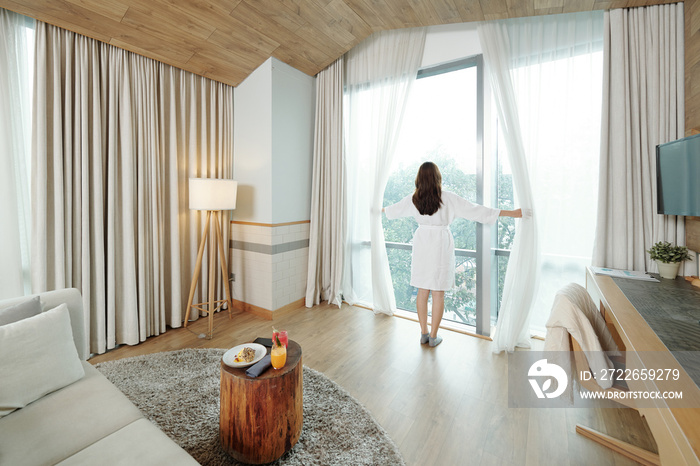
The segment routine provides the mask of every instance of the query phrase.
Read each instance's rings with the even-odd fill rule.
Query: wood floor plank
[[[485,455],[492,455],[500,457],[503,464],[514,465],[525,465],[527,456],[523,453],[527,451],[528,441],[530,410],[525,408],[509,408],[500,404],[494,406],[486,435],[486,439],[483,447]]]
[[[483,427],[488,424],[491,417],[494,405],[468,396],[462,399],[455,409],[455,417],[452,428],[445,438],[444,447],[438,453],[438,463],[447,465],[466,464],[480,464],[484,452],[482,447],[486,441],[487,430]],[[461,445],[461,448],[454,448],[454,445]]]
[[[536,466],[544,464],[553,464],[565,466],[570,464],[568,452],[568,440],[566,426],[566,413],[564,408],[546,408],[542,409],[530,409],[526,462],[528,466]],[[554,444],[558,448],[551,448]]]
[[[573,460],[571,462],[572,466],[584,466],[584,464],[594,464],[602,466],[615,466],[615,459],[609,454],[606,448],[591,441],[577,434],[575,430],[576,425],[584,425],[598,430],[604,423],[599,409],[566,409],[569,457]],[[586,462],[581,461],[580,458],[586,458]]]
[[[492,354],[490,341],[441,329],[444,342],[436,348],[420,345],[418,324],[409,320],[374,314],[370,311],[345,305],[341,308],[322,304],[311,309],[301,308],[270,321],[236,310],[231,320],[226,312],[214,316],[214,335],[211,341],[197,337],[207,329],[207,318],[189,324],[187,329],[172,329],[135,346],[123,346],[90,359],[91,363],[184,348],[229,348],[241,343],[253,341],[257,336],[270,337],[273,327],[287,330],[290,338],[302,345],[304,365],[323,373],[344,388],[365,406],[396,443],[409,465],[495,465],[554,464],[622,466],[632,464],[626,458],[575,434],[575,424],[579,422],[644,448],[654,444],[648,429],[637,413],[626,408],[513,409],[508,407],[508,354]]]

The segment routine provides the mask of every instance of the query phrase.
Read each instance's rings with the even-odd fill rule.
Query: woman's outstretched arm
[[[515,210],[501,210],[499,216],[505,217],[522,218],[522,210],[523,209],[519,208]]]

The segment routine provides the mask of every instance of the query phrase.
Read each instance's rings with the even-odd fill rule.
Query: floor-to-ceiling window
[[[513,192],[511,179],[507,169],[493,163],[497,154],[492,148],[496,145],[486,143],[485,134],[491,134],[488,114],[484,107],[483,63],[479,55],[455,62],[421,70],[411,95],[390,177],[385,192],[384,204],[389,205],[413,192],[416,173],[421,163],[428,160],[435,162],[441,170],[444,190],[451,191],[475,203],[509,209],[513,208]],[[513,219],[500,219],[496,227],[484,227],[475,222],[458,219],[451,226],[455,242],[456,254],[455,288],[446,294],[444,320],[466,326],[488,335],[495,318],[514,229]],[[416,289],[410,286],[411,238],[418,224],[410,217],[384,223],[384,230],[397,307],[402,310],[415,312]]]

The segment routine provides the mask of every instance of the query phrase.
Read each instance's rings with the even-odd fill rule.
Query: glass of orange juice
[[[273,345],[271,349],[271,363],[274,369],[280,369],[285,365],[286,361],[287,349],[285,345],[280,342],[279,338],[275,338],[273,341]]]

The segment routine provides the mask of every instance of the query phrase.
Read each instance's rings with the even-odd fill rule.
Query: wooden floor
[[[288,330],[290,338],[300,343],[303,349],[303,364],[321,372],[343,387],[366,407],[394,440],[409,465],[626,465],[635,463],[575,433],[575,424],[582,424],[642,447],[654,450],[655,446],[645,422],[632,409],[556,409],[508,409],[507,354],[495,355],[490,351],[490,341],[442,329],[443,342],[437,349],[419,344],[419,325],[405,319],[374,314],[370,311],[345,305],[340,309],[323,304],[310,309],[302,308],[274,319],[275,327]],[[206,331],[206,319],[201,319],[185,328],[171,330],[136,346],[124,346],[90,359],[94,363],[138,355],[184,348],[227,348],[271,334],[273,322],[245,313],[235,312],[231,321],[226,313],[216,314],[213,340],[198,339],[198,333]]]

